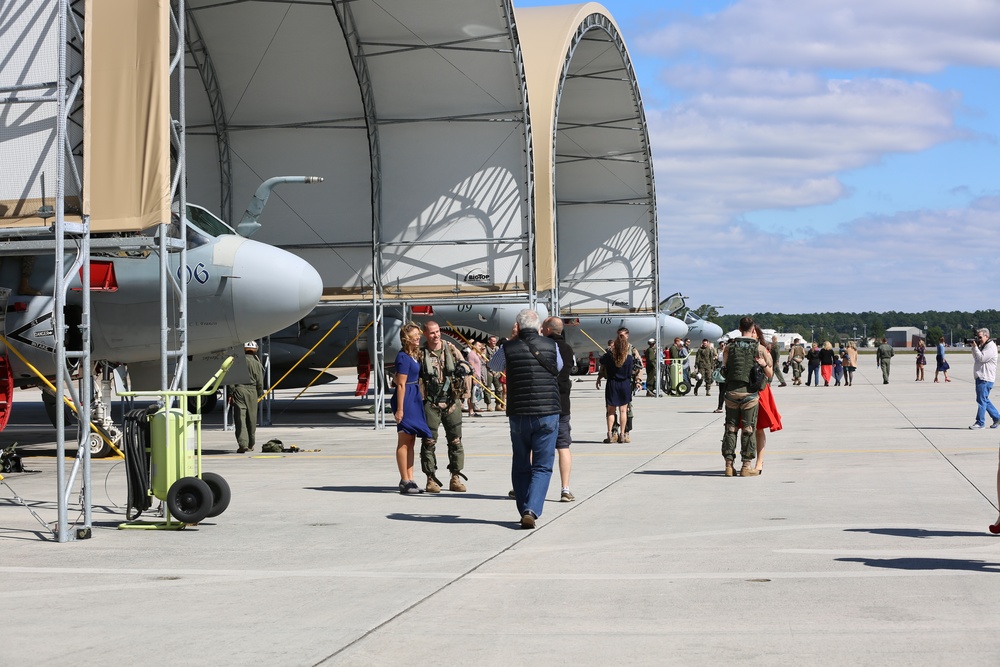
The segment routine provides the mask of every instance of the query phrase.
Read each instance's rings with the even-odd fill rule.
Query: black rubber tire
[[[689,393],[691,389],[690,385],[683,381],[682,381],[677,384],[676,390],[679,395],[683,396]]]
[[[231,499],[231,491],[230,487],[226,481],[221,475],[211,472],[203,472],[201,479],[208,485],[212,492],[213,496],[213,504],[210,511],[207,516],[210,518],[221,515],[229,506]]]
[[[96,433],[91,432],[88,437],[90,446],[91,458],[104,458],[112,455],[114,451],[101,436]]]
[[[205,481],[196,477],[184,477],[174,482],[168,490],[166,501],[168,509],[171,515],[180,522],[188,524],[197,524],[208,516],[213,506],[214,501],[211,489]]]

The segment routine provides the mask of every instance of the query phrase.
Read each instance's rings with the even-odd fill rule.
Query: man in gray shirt
[[[977,331],[971,348],[974,365],[974,373],[977,407],[976,422],[968,428],[975,430],[985,428],[985,416],[988,412],[993,421],[990,428],[997,428],[1000,424],[1000,413],[990,400],[989,395],[995,382],[997,362],[997,345],[990,337],[990,329],[982,328]]]

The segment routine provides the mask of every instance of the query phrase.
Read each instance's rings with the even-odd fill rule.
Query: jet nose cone
[[[237,250],[233,265],[233,302],[236,332],[244,340],[250,340],[271,334],[301,319],[315,308],[322,294],[322,281],[318,273],[309,263],[286,251],[258,242],[247,240]]]
[[[713,323],[705,321],[702,321],[696,324],[690,325],[689,332],[693,339],[697,335],[699,344],[701,339],[707,339],[713,343],[723,336],[723,331],[721,327]]]
[[[664,345],[672,344],[674,338],[685,338],[688,332],[688,327],[682,320],[666,315],[660,314],[660,337]]]

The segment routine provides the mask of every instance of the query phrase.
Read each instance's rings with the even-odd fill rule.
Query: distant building
[[[916,340],[926,338],[922,329],[915,327],[893,327],[886,330],[885,336],[888,342],[892,347],[909,348],[914,347]]]

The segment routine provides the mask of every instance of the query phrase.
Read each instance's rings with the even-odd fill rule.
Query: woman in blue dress
[[[952,382],[948,377],[948,370],[950,369],[950,365],[947,361],[945,355],[945,339],[942,335],[939,339],[936,351],[936,366],[934,380],[935,383],[939,382],[938,375],[943,372],[944,376],[945,382]]]
[[[413,480],[414,455],[414,447],[416,436],[431,438],[432,434],[427,426],[419,384],[420,366],[416,358],[420,348],[421,328],[416,324],[411,322],[403,326],[400,332],[400,340],[402,347],[395,360],[395,391],[390,400],[390,406],[397,424],[398,435],[396,453],[396,460],[400,475],[399,490],[400,494],[419,494],[424,492]]]
[[[635,359],[629,352],[629,345],[627,339],[620,335],[615,340],[610,350],[605,353],[601,360],[607,380],[605,391],[607,414],[607,436],[604,442],[611,443],[617,441],[611,438],[617,412],[618,423],[623,425],[627,423],[627,408],[631,399],[632,387],[632,370]],[[621,441],[625,441],[622,434]]]

